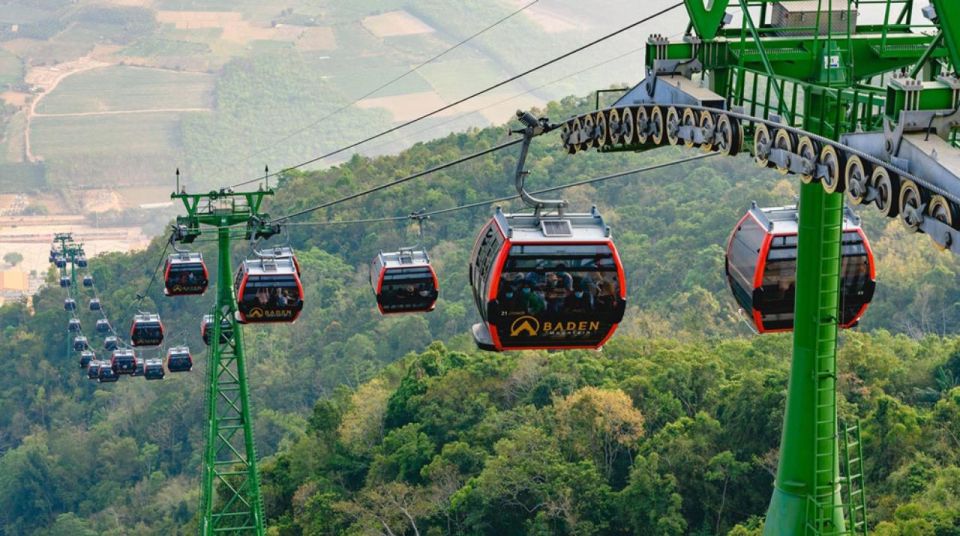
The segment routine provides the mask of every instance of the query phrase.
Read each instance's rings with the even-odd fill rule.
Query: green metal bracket
[[[685,6],[689,16],[691,23],[699,37],[704,40],[712,40],[717,36],[727,8],[729,4],[729,0],[685,0]]]

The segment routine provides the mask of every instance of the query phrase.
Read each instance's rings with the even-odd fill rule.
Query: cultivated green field
[[[180,145],[179,132],[180,114],[162,113],[138,113],[132,114],[48,118],[42,117],[33,119],[31,140],[34,154],[48,159],[53,155],[61,157],[120,153],[165,153]]]
[[[39,117],[34,119],[31,138],[34,155],[43,158],[51,185],[90,185],[113,186],[142,184],[151,185],[172,176],[175,168],[183,165],[181,129],[182,116],[205,115],[201,112],[192,114],[148,113],[62,117]]]
[[[212,94],[215,82],[214,76],[203,73],[191,73],[145,68],[116,66],[82,72],[64,79],[58,87],[38,104],[36,112],[40,114],[51,114],[162,109],[207,108],[212,107]]]
[[[418,72],[442,97],[452,100],[457,99],[476,91],[475,87],[496,83],[508,76],[504,71],[491,61],[479,58],[471,58],[437,62],[422,66]],[[469,72],[469,76],[464,75]]]
[[[15,84],[21,81],[23,77],[23,65],[20,59],[14,55],[4,50],[0,49],[0,90],[9,84]]]

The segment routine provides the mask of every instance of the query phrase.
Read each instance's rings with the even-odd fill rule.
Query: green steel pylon
[[[255,192],[237,193],[224,191],[199,194],[174,193],[170,198],[182,200],[188,215],[178,217],[176,239],[188,244],[201,234],[201,225],[216,228],[218,247],[217,290],[210,347],[208,351],[207,430],[201,481],[201,504],[199,512],[199,533],[204,536],[216,534],[244,534],[263,535],[265,528],[264,513],[253,433],[242,330],[236,319],[237,301],[233,286],[230,250],[232,231],[239,226],[243,227],[238,236],[247,239],[272,235],[276,230],[263,226],[268,216],[259,211],[264,197],[274,193],[269,189]],[[221,340],[221,325],[225,320],[231,328],[229,336]]]

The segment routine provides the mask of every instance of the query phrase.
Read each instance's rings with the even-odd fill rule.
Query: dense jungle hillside
[[[425,240],[440,276],[441,294],[436,311],[420,316],[379,317],[368,281],[367,262],[379,251],[414,242],[416,227],[405,222],[356,226],[330,221],[397,216],[511,195],[517,150],[512,148],[347,204],[295,219],[284,239],[296,248],[304,276],[306,308],[296,325],[246,328],[256,432],[271,534],[731,534],[756,535],[772,487],[791,349],[788,335],[755,336],[736,308],[723,279],[723,249],[729,232],[752,199],[765,206],[793,203],[796,185],[780,175],[754,167],[749,158],[710,158],[565,191],[574,209],[596,205],[612,228],[628,275],[628,313],[620,330],[603,352],[482,354],[474,349],[467,328],[478,320],[465,275],[474,234],[493,208],[480,207],[429,220]],[[0,377],[0,535],[194,534],[203,433],[205,366],[151,384],[133,378],[103,387],[82,377],[74,354],[67,352],[63,290],[49,284],[27,303],[0,307],[0,355],[7,367]],[[871,526],[881,535],[957,535],[960,530],[960,340],[951,336],[958,328],[958,260],[934,248],[928,239],[863,209],[864,223],[877,255],[878,293],[861,326],[844,334],[840,358],[841,418],[862,420]],[[507,138],[504,126],[459,133],[417,145],[395,156],[359,157],[324,171],[286,175],[267,209],[275,218],[493,146]],[[199,322],[214,298],[168,299],[151,279],[167,237],[157,237],[145,252],[97,256],[90,264],[108,314],[118,327],[128,324],[136,295],[147,289],[141,309],[161,312],[170,340],[189,344],[200,356]],[[633,153],[565,155],[553,134],[535,141],[528,162],[531,188],[553,186],[695,155],[680,148]],[[589,99],[567,98],[537,112],[558,120],[590,106]],[[249,244],[236,244],[234,264],[250,252]],[[216,258],[210,243],[199,244],[209,262]]]

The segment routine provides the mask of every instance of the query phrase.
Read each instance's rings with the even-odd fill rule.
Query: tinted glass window
[[[748,217],[738,228],[733,237],[728,255],[728,266],[730,273],[744,289],[753,289],[753,283],[759,252],[765,237],[765,232],[753,219]]]
[[[303,306],[301,291],[296,277],[293,273],[282,275],[253,275],[248,277],[242,293],[239,297],[238,309],[247,322],[259,322],[292,321]]]
[[[501,275],[498,294],[501,309],[514,313],[538,314],[543,312],[554,313],[570,312],[583,313],[613,311],[618,304],[620,292],[619,279],[612,253],[607,245],[552,246],[548,245],[514,245],[511,249]]]
[[[422,311],[431,309],[438,295],[433,275],[430,269],[426,267],[414,267],[410,268],[396,268],[388,269],[384,275],[378,301],[384,312]]]

